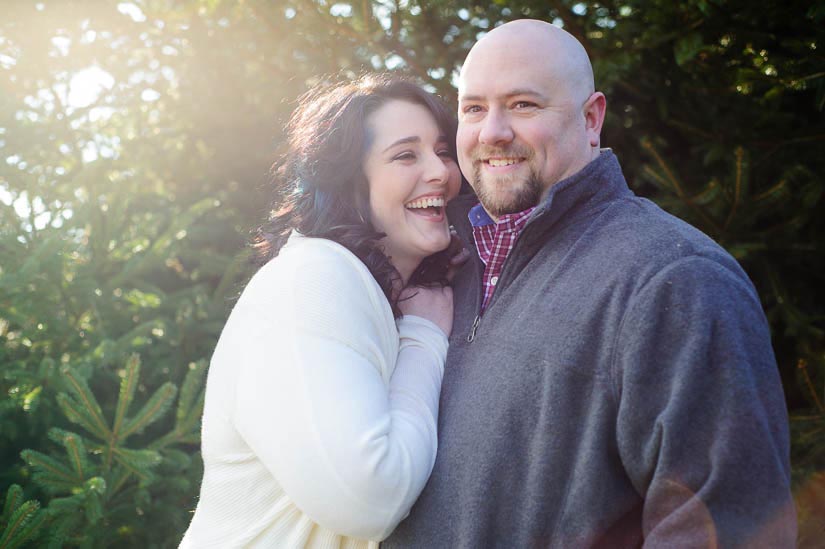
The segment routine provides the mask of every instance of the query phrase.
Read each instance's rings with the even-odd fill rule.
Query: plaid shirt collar
[[[515,244],[535,207],[516,213],[502,216],[494,222],[479,203],[469,211],[468,217],[472,227],[475,244],[479,257],[485,265],[483,277],[483,288],[484,292],[481,313],[485,310],[498,282],[504,262]]]

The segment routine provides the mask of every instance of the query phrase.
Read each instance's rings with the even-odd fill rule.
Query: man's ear
[[[606,109],[606,98],[602,92],[593,92],[583,106],[583,113],[585,120],[585,127],[591,147],[600,147],[600,135],[604,120]]]

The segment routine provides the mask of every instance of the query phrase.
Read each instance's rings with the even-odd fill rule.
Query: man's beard
[[[497,178],[489,177],[482,182],[481,169],[481,163],[477,163],[473,179],[472,185],[480,201],[487,212],[496,218],[509,214],[517,213],[539,204],[543,190],[543,186],[537,174],[531,169],[526,179],[520,179],[504,177]],[[505,189],[504,193],[499,191]]]

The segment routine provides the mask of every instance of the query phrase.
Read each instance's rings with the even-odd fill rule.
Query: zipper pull
[[[471,327],[471,331],[467,337],[467,341],[472,342],[475,338],[476,331],[478,326],[480,322],[480,315],[477,315],[475,318]]]

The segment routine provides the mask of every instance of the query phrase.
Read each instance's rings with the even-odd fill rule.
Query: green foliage
[[[167,480],[154,473],[165,460],[173,470],[190,466],[188,455],[172,447],[198,441],[198,421],[202,407],[203,393],[202,388],[205,363],[193,364],[184,381],[173,424],[169,431],[151,440],[141,440],[137,448],[126,447],[127,441],[164,417],[175,399],[177,387],[169,381],[160,386],[134,415],[130,415],[139,383],[140,361],[138,355],[132,355],[120,373],[120,389],[111,420],[106,419],[100,404],[81,375],[69,366],[61,367],[60,374],[66,392],[58,393],[57,400],[67,420],[83,429],[88,434],[82,435],[55,427],[49,430],[48,438],[64,450],[59,454],[53,455],[33,450],[24,450],[21,455],[31,472],[31,480],[51,497],[48,508],[52,543],[89,546],[105,546],[118,540],[118,544],[135,542],[126,533],[137,530],[136,515],[124,513],[128,509],[138,509],[147,501],[151,501],[156,483],[168,484]],[[118,533],[116,538],[110,530],[98,528],[101,523]],[[191,489],[185,482],[182,488]]]
[[[46,515],[40,508],[40,504],[35,500],[24,501],[23,490],[19,485],[14,484],[10,486],[6,495],[2,516],[0,516],[0,549],[12,549],[23,546],[26,542],[34,539],[45,520]]]
[[[282,126],[300,93],[328,77],[349,77],[364,70],[389,69],[413,74],[454,105],[454,80],[468,49],[481,34],[508,20],[529,16],[562,25],[585,45],[593,60],[597,84],[609,100],[602,144],[614,148],[634,189],[703,230],[731,251],[753,279],[769,318],[792,421],[792,457],[803,522],[821,517],[821,471],[825,470],[825,255],[822,251],[825,119],[825,1],[634,0],[593,3],[574,0],[462,3],[445,0],[393,2],[141,0],[107,3],[14,0],[3,3],[0,31],[0,489],[7,489],[3,537],[18,518],[34,545],[154,547],[175,545],[189,522],[201,476],[198,431],[207,361],[242,282],[252,270],[243,244],[268,208],[266,173],[283,146]],[[0,539],[22,543],[21,528]],[[812,540],[820,530],[802,526]]]

